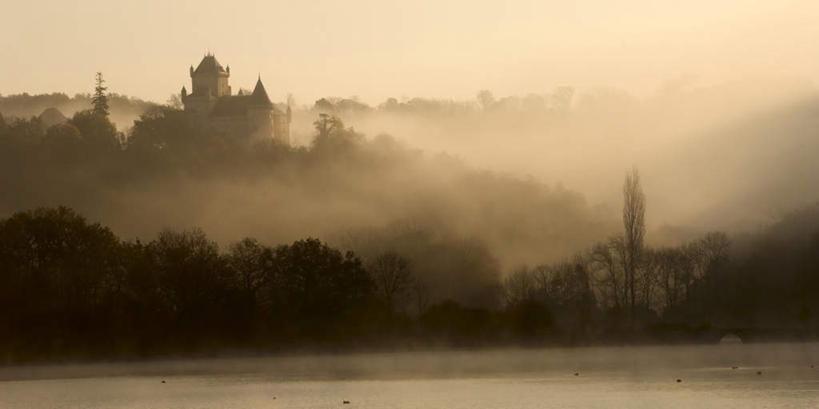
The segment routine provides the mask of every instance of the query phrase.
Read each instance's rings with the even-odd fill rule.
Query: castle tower
[[[249,97],[247,112],[249,123],[251,130],[251,135],[257,138],[269,138],[273,133],[273,112],[275,108],[268,95],[259,77],[252,93]]]
[[[192,79],[192,93],[195,95],[211,95],[215,97],[227,96],[231,95],[231,90],[228,81],[230,75],[229,66],[227,70],[222,67],[212,54],[207,54],[202,60],[195,70],[191,67],[190,75]]]
[[[205,123],[207,115],[212,111],[219,97],[224,96],[228,96],[232,93],[228,82],[229,74],[229,69],[224,69],[215,58],[212,54],[206,54],[195,70],[190,66],[190,75],[192,83],[192,89],[190,94],[182,94],[182,101],[186,112],[189,113],[194,122],[201,125]]]

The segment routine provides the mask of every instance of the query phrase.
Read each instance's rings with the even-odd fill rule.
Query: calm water
[[[819,359],[819,344],[793,344],[645,347],[395,353],[258,358],[163,361],[117,364],[15,367],[0,368],[0,409],[184,408],[347,408],[450,408],[698,408],[819,408],[819,361],[813,370],[814,359]]]

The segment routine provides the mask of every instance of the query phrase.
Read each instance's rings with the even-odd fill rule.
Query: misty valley
[[[2,355],[7,362],[154,357],[203,354],[411,348],[683,343],[714,343],[729,334],[746,342],[815,339],[818,327],[819,206],[800,206],[762,227],[719,231],[645,224],[652,214],[652,194],[642,186],[646,175],[636,167],[624,172],[619,209],[590,205],[582,194],[524,177],[477,168],[447,154],[429,154],[383,134],[370,138],[341,120],[344,109],[324,99],[312,106],[312,139],[307,146],[221,133],[197,126],[186,111],[167,105],[148,105],[124,133],[109,118],[129,100],[111,98],[112,108],[97,105],[100,96],[85,98],[93,109],[76,111],[71,118],[52,113],[0,121],[1,173],[6,194],[0,201],[7,215],[0,223],[0,319]],[[53,96],[5,96],[0,106],[24,106],[65,101]],[[564,112],[544,107],[548,115],[582,115]],[[489,110],[490,97],[482,93],[482,110]],[[206,56],[202,64],[219,62]]]
[[[407,2],[237,2],[51,2],[45,7],[12,1],[2,9],[11,18],[0,24],[0,146],[0,409],[451,408],[819,408],[819,123],[818,62],[813,55],[819,7],[808,1],[636,2],[465,1]],[[213,44],[205,52],[194,58],[178,52]]]

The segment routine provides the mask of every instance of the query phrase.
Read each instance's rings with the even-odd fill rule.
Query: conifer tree
[[[92,100],[93,108],[93,112],[97,115],[108,117],[109,113],[109,106],[107,96],[105,92],[108,88],[103,85],[105,81],[104,80],[101,72],[96,72],[96,84],[94,96]]]

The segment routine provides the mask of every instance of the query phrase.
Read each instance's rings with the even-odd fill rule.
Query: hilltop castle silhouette
[[[284,110],[272,103],[259,77],[252,93],[244,95],[242,91],[233,96],[228,81],[230,74],[230,66],[223,68],[212,54],[207,53],[196,68],[190,67],[190,74],[192,81],[192,91],[189,95],[183,85],[181,96],[185,111],[196,126],[231,137],[262,139],[271,138],[283,144],[289,144],[289,129],[291,114],[289,106]]]

